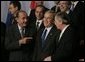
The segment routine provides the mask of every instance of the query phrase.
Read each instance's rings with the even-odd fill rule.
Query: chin
[[[23,27],[26,27],[26,25],[23,25]]]
[[[41,20],[41,18],[38,18],[38,20]]]

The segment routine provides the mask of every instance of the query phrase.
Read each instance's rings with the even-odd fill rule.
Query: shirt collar
[[[18,27],[20,31],[22,28],[18,23]]]
[[[74,8],[76,6],[79,1],[75,1],[74,4]]]
[[[63,28],[62,32],[64,32],[69,25],[67,25]]]
[[[47,31],[51,29],[53,26],[48,27],[44,28],[48,30]]]
[[[35,22],[40,22],[40,23],[44,20],[38,20]]]
[[[67,10],[66,13],[69,14],[70,12],[70,10]]]

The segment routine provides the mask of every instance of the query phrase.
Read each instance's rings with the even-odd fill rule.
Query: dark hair
[[[14,5],[14,7],[18,7],[18,10],[22,9],[21,8],[21,3],[18,1],[12,1],[9,3]]]
[[[63,19],[63,21],[62,19],[63,24],[70,24],[70,17],[66,14],[68,13],[62,12],[58,12],[55,17],[57,17],[57,16]]]
[[[38,5],[36,8],[38,7],[43,8],[43,12],[45,13],[45,7],[42,5]],[[36,10],[36,9],[35,8],[35,10]]]

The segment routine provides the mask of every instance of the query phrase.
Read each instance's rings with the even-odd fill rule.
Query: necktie
[[[73,2],[71,10],[73,11],[74,9],[74,4]]]
[[[25,29],[23,29],[25,28],[21,29],[21,37],[23,38],[25,34]]]
[[[43,41],[45,41],[45,37],[47,32],[47,29],[45,29],[43,33],[41,38],[42,40],[42,47],[43,47],[45,42]]]
[[[39,29],[39,23],[41,22],[37,22],[37,26],[36,24],[37,29]]]

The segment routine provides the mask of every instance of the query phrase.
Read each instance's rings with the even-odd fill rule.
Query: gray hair
[[[59,17],[63,20],[60,20],[64,23],[62,24],[70,24],[70,19],[68,15],[64,12],[58,12],[55,16],[55,18]]]

